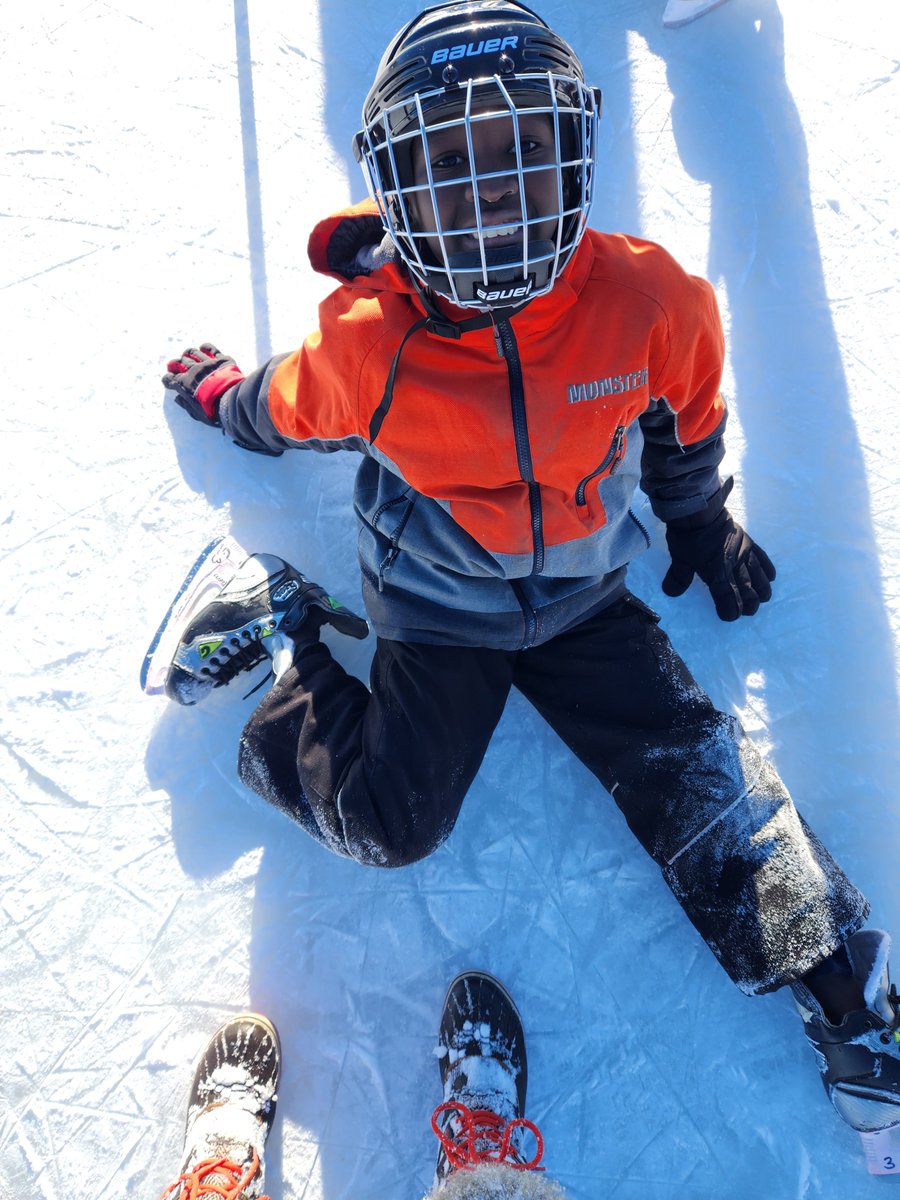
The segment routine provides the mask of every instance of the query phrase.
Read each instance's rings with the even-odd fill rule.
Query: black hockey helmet
[[[571,47],[529,8],[515,0],[450,0],[424,10],[391,39],[363,107],[363,127],[354,140],[354,148],[387,231],[416,281],[461,306],[485,310],[522,303],[549,290],[577,247],[585,229],[590,205],[601,101],[599,90],[585,85],[582,66]],[[501,163],[478,163],[478,125],[504,121],[502,139],[509,144]],[[450,138],[459,165],[452,170],[434,170],[428,141],[445,149]],[[470,208],[457,205],[448,224],[441,216],[449,196],[465,187],[471,196]],[[508,181],[510,195],[499,217],[483,193],[499,190],[499,180]],[[521,127],[542,117],[543,155],[531,158],[533,137]],[[543,199],[535,212],[532,196],[539,183]]]

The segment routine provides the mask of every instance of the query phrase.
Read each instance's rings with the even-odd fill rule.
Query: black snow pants
[[[800,817],[776,771],[758,754],[735,718],[717,711],[673,650],[654,613],[635,597],[629,595],[545,644],[520,652],[379,640],[371,671],[371,690],[344,672],[321,643],[307,645],[252,715],[242,734],[238,768],[244,783],[279,808],[329,849],[369,865],[402,866],[427,856],[449,836],[513,686],[522,692],[611,795],[688,916],[733,980],[748,994],[767,992],[799,977],[828,955],[864,921],[869,906]]]

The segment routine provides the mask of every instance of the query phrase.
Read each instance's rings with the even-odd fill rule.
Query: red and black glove
[[[725,621],[735,621],[740,615],[754,615],[761,604],[769,600],[772,593],[771,582],[776,576],[775,568],[765,551],[753,541],[733,519],[725,506],[725,501],[733,486],[730,478],[702,512],[667,522],[666,538],[672,562],[662,584],[663,593],[673,597],[684,594],[696,574],[709,587],[719,618]]]
[[[221,426],[217,412],[221,396],[233,386],[243,381],[244,376],[233,359],[225,355],[210,343],[203,343],[198,349],[192,348],[185,350],[180,358],[168,361],[168,372],[161,378],[165,387],[174,391],[176,402],[194,419],[211,426]]]

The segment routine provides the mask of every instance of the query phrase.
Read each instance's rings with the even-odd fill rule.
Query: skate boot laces
[[[256,1177],[259,1169],[259,1158],[255,1149],[251,1147],[252,1157],[247,1169],[227,1158],[212,1158],[201,1161],[188,1172],[184,1173],[162,1193],[160,1200],[203,1200],[207,1198],[217,1197],[221,1200],[243,1200],[245,1190]],[[271,1200],[266,1196],[260,1196],[257,1200]]]
[[[439,1105],[432,1114],[431,1125],[440,1143],[451,1173],[457,1170],[470,1170],[482,1163],[503,1164],[515,1169],[527,1171],[543,1171],[539,1164],[543,1156],[543,1138],[538,1128],[527,1118],[517,1117],[507,1122],[490,1110],[472,1109],[458,1101],[450,1100]],[[514,1135],[520,1130],[526,1130],[532,1134],[536,1144],[534,1154],[527,1160],[514,1142]],[[438,1122],[445,1113],[444,1122]]]
[[[228,684],[239,674],[250,670],[268,657],[273,660],[274,668],[248,695],[257,690],[273,675],[278,678],[291,663],[294,643],[285,634],[276,632],[278,625],[277,619],[270,618],[262,622],[235,632],[226,638],[208,654],[199,674],[212,678],[212,687],[219,688]]]

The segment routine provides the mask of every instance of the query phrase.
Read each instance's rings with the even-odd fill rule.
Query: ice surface
[[[2,579],[2,1054],[0,1062],[0,1195],[18,1200],[107,1200],[158,1194],[179,1165],[187,1088],[196,1052],[225,1016],[249,1006],[271,1015],[283,1036],[284,1070],[266,1188],[290,1200],[417,1200],[429,1187],[436,1150],[428,1119],[441,1094],[433,1047],[444,989],[459,970],[482,967],[503,979],[522,1015],[529,1047],[529,1115],[543,1129],[547,1167],[576,1200],[851,1199],[875,1193],[855,1134],[832,1116],[789,1000],[743,998],[698,939],[607,797],[519,697],[512,699],[450,841],[428,861],[391,874],[333,858],[239,786],[234,768],[238,734],[251,704],[227,689],[188,711],[140,694],[141,658],[186,569],[217,533],[283,556],[351,603],[359,591],[350,498],[353,456],[252,457],[163,403],[159,378],[170,355],[209,337],[247,366],[299,343],[329,285],[307,269],[304,246],[313,220],[363,192],[349,149],[364,91],[388,37],[419,8],[413,0],[262,3],[6,0],[0,13],[3,161],[0,323],[4,336]],[[873,925],[900,929],[897,654],[900,625],[900,435],[897,421],[899,52],[884,5],[733,0],[681,30],[662,29],[663,0],[545,0],[540,11],[576,44],[605,98],[596,225],[651,236],[716,284],[728,331],[732,504],[779,567],[774,599],[757,618],[726,627],[697,586],[677,601],[659,594],[667,557],[658,538],[631,576],[715,701],[753,726],[811,824],[873,903]],[[346,667],[364,675],[371,646],[326,634]]]

